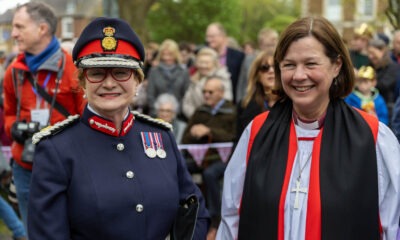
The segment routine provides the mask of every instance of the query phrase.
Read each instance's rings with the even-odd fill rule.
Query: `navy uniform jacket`
[[[94,129],[90,127],[89,119],[95,115],[86,108],[82,118],[64,128],[61,133],[55,134],[39,142],[36,148],[31,186],[28,216],[28,231],[30,240],[78,240],[82,239],[109,240],[146,240],[158,240],[165,239],[170,230],[178,208],[179,202],[192,194],[196,194],[200,200],[200,206],[194,239],[205,239],[208,226],[208,213],[205,207],[200,191],[192,181],[174,139],[172,132],[137,115],[130,129],[125,136],[115,137]],[[145,154],[142,143],[141,132],[154,132],[161,133],[163,146],[166,152],[166,158],[162,159],[158,157],[150,158]]]

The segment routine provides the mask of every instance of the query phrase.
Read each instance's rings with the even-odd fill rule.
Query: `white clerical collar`
[[[307,121],[300,118],[294,110],[292,113],[292,117],[294,121],[295,124],[304,129],[310,130],[314,130],[322,128],[323,125],[325,120],[326,113],[320,118],[316,120],[312,121]]]

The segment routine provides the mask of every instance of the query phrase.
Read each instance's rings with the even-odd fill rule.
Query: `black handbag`
[[[196,195],[190,195],[187,199],[181,202],[174,223],[172,227],[170,238],[172,240],[191,240],[193,239],[197,218],[198,213],[199,205],[198,199]]]

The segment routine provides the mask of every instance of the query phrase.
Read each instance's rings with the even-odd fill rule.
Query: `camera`
[[[21,160],[24,162],[31,163],[33,162],[33,157],[35,149],[35,145],[32,142],[32,135],[40,130],[40,123],[38,122],[30,122],[18,121],[13,124],[11,132],[13,139],[19,143],[24,145],[24,149],[21,156]]]
[[[40,123],[38,122],[16,122],[16,129],[25,133],[27,137],[32,137],[34,133],[38,132],[40,129]]]
[[[33,159],[35,150],[35,146],[32,141],[32,139],[31,137],[27,139],[26,140],[24,144],[24,148],[21,157],[22,162],[29,163],[33,163]]]
[[[25,140],[33,136],[34,133],[39,131],[40,129],[40,124],[37,122],[30,122],[28,123],[24,121],[15,121],[11,128],[11,133],[12,139],[19,143],[20,144],[24,144]]]

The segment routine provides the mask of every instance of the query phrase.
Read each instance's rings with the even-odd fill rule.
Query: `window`
[[[74,37],[74,25],[73,27],[74,19],[71,17],[63,17],[61,21],[61,38],[64,39],[73,39]]]
[[[375,0],[357,0],[356,12],[357,12],[356,16],[358,20],[372,20],[374,19],[376,15],[377,1]]]
[[[326,0],[324,6],[324,10],[325,16],[328,20],[333,21],[340,21],[342,18],[342,9],[341,0]]]

